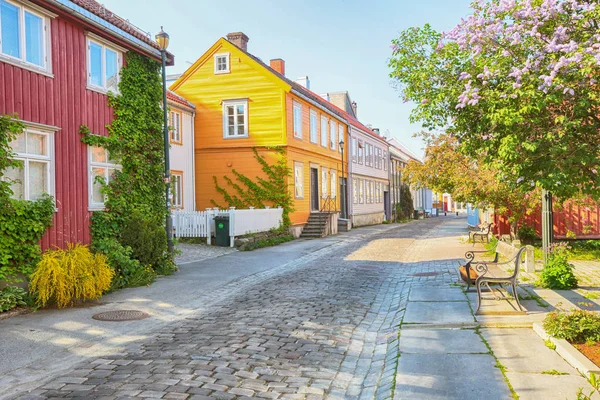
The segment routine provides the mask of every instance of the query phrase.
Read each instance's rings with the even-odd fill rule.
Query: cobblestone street
[[[433,305],[447,322],[457,321],[473,325],[473,318],[466,298],[455,285],[457,261],[470,245],[460,243],[459,237],[464,232],[464,219],[449,217],[429,219],[386,229],[363,228],[355,230],[343,240],[290,263],[230,283],[211,294],[218,300],[210,308],[164,326],[146,340],[121,352],[81,363],[69,373],[54,377],[38,388],[16,397],[24,399],[53,398],[104,398],[226,399],[243,398],[301,399],[480,398],[502,399],[510,397],[510,392],[491,356],[473,331],[444,331],[444,341],[452,342],[455,334],[473,336],[483,349],[463,344],[448,352],[462,353],[450,355],[421,354],[424,350],[417,340],[442,335],[438,331],[407,329],[404,349],[407,354],[400,357],[399,328],[400,323],[419,323]],[[462,368],[467,375],[483,373],[490,382],[485,389],[464,388],[451,379],[451,372]],[[432,290],[443,294],[450,303],[430,303]],[[228,286],[237,286],[246,281],[245,290],[219,297],[219,293],[229,293]],[[442,390],[422,391],[436,386],[435,382],[422,380],[438,374]],[[466,378],[459,373],[456,379]]]

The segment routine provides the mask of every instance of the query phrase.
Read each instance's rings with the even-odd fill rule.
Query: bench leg
[[[520,303],[518,295],[516,288],[516,286],[515,282],[512,282],[512,286],[513,296],[515,298],[520,311],[523,311],[523,309]]]
[[[478,299],[477,309],[476,309],[475,313],[476,315],[479,311],[481,306],[482,297],[481,299],[481,282],[477,282],[476,280],[476,283],[475,283],[477,291]]]

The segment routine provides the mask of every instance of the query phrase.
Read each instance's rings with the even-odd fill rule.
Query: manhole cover
[[[417,273],[410,275],[412,276],[419,277],[423,277],[436,276],[440,274],[439,272],[423,272],[421,273]]]
[[[104,321],[126,321],[139,320],[144,319],[150,317],[150,315],[141,311],[135,310],[117,310],[115,311],[110,311],[106,312],[98,313],[92,316],[92,318],[97,320]]]

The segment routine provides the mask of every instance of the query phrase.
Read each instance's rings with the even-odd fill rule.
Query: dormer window
[[[214,73],[216,74],[220,74],[229,73],[230,71],[230,54],[228,53],[223,53],[219,54],[214,55]]]

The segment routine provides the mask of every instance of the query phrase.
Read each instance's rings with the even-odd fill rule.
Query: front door
[[[340,181],[340,202],[341,218],[347,218],[346,201],[347,190],[346,189],[346,178],[341,178]]]
[[[310,195],[311,211],[319,211],[319,180],[318,182],[319,174],[317,168],[310,168]]]
[[[389,205],[390,199],[389,192],[385,191],[384,194],[384,209],[385,219],[388,220],[390,219],[390,214]]]

